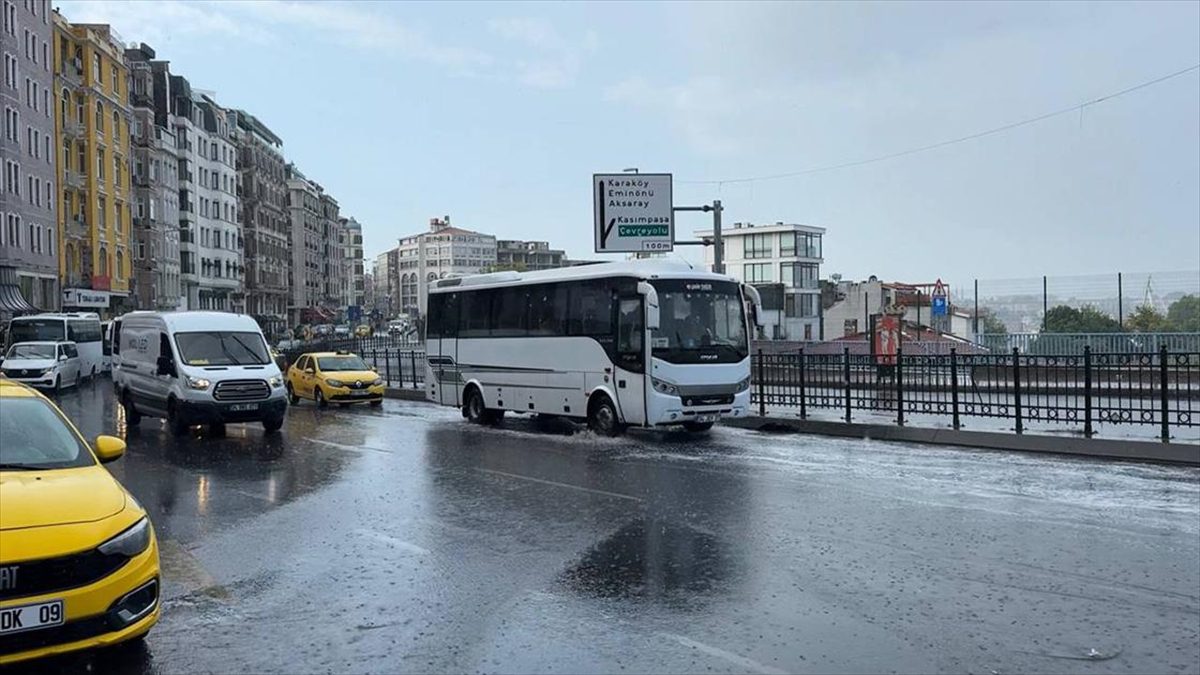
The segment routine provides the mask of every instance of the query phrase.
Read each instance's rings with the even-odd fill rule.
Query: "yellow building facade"
[[[106,24],[72,24],[56,11],[54,15],[54,56],[58,190],[59,266],[66,310],[81,309],[109,314],[128,307],[132,275],[131,237],[131,111],[129,103],[129,72],[120,38]]]

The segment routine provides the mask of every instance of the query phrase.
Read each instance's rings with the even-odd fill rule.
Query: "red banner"
[[[109,276],[93,275],[91,279],[92,287],[93,290],[111,290],[111,277]]]
[[[878,363],[885,365],[895,365],[900,340],[900,324],[899,317],[885,314],[877,317],[875,329],[875,352]]]

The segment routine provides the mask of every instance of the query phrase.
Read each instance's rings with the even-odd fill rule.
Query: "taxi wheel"
[[[382,399],[377,399],[379,400],[374,400],[370,402],[370,406],[373,407],[380,407],[382,404]]]
[[[290,381],[286,384],[286,388],[289,399],[289,403],[294,406],[299,404],[300,400],[299,396],[295,392],[293,386]]]
[[[320,387],[319,386],[314,389],[314,395],[317,406],[321,408],[325,408],[329,405]]]

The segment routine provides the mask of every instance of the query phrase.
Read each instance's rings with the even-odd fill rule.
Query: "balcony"
[[[87,179],[85,175],[76,171],[66,170],[64,173],[64,182],[68,188],[76,190],[84,190],[86,187]]]
[[[60,75],[64,82],[70,86],[77,87],[82,84],[82,64],[79,59],[75,58],[62,64]]]
[[[64,137],[72,139],[82,138],[86,132],[83,124],[77,120],[71,119],[63,120],[62,129]]]

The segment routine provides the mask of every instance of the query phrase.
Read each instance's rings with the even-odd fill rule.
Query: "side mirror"
[[[641,281],[637,287],[638,293],[644,297],[646,308],[646,325],[649,330],[658,330],[660,326],[660,309],[658,295],[656,289],[649,282]]]
[[[121,457],[124,453],[126,449],[126,444],[122,439],[112,436],[104,435],[100,435],[96,437],[94,444],[94,451],[101,463],[109,463]]]
[[[743,292],[746,298],[752,304],[750,309],[754,325],[760,328],[765,328],[765,318],[762,312],[762,303],[760,294],[752,285],[746,284],[742,284]]]
[[[309,375],[314,375],[316,370],[310,367],[305,369],[304,372]]]
[[[175,376],[175,371],[173,361],[169,356],[160,356],[157,360],[157,375],[164,375]]]
[[[67,362],[69,358],[66,354],[65,354],[58,356],[58,361],[61,362]]]

